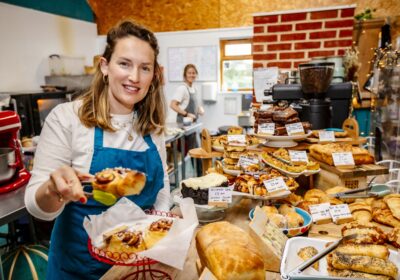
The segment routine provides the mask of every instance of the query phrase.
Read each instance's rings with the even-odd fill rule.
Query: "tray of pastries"
[[[263,162],[270,166],[291,177],[297,177],[301,175],[309,176],[317,173],[320,171],[320,167],[318,163],[309,159],[308,162],[291,162],[288,150],[283,148],[281,148],[271,153],[265,152],[261,153],[261,157]]]
[[[355,165],[370,164],[374,164],[374,157],[365,149],[359,147],[353,146],[349,144],[330,143],[328,144],[314,144],[309,147],[310,152],[310,156],[311,156],[317,160],[327,164],[333,166],[334,164],[332,156],[332,153],[339,152],[351,152],[354,159]]]
[[[219,152],[224,152],[224,146],[228,143],[227,139],[227,135],[222,135],[212,138],[211,143],[212,149]],[[246,135],[246,148],[249,149],[253,149],[257,148],[260,143],[260,139],[253,135]]]

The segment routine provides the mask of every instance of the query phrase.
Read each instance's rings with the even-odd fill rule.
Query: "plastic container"
[[[76,57],[54,54],[49,56],[49,60],[50,74],[53,75],[83,75],[85,71],[85,67],[84,66],[85,62],[85,58],[83,57]]]
[[[300,79],[302,87],[302,91],[306,94],[314,94],[318,99],[318,95],[325,93],[331,82],[333,76],[335,63],[331,62],[324,62],[322,63],[307,63],[299,65]]]

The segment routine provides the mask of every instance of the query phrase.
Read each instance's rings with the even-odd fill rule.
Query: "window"
[[[252,43],[252,39],[240,39],[236,40],[220,40],[220,48],[221,58],[220,67],[222,90],[233,91],[238,91],[251,90],[253,82],[253,74]]]

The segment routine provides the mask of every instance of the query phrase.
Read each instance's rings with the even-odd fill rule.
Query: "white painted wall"
[[[249,38],[253,36],[253,27],[243,27],[241,28],[235,28],[213,29],[191,31],[171,32],[163,32],[155,34],[158,40],[160,48],[159,62],[164,68],[164,72],[166,79],[164,89],[168,105],[173,97],[174,91],[181,83],[168,81],[168,65],[167,56],[168,48],[173,47],[211,46],[209,45],[215,45],[219,51],[219,43],[220,39],[228,39]],[[218,92],[217,97],[217,102],[213,103],[207,102],[203,104],[206,113],[201,119],[205,127],[211,130],[217,130],[219,126],[228,125],[234,125],[238,123],[237,115],[241,112],[241,93],[224,93]],[[234,105],[235,110],[234,114],[224,114],[224,104],[225,98],[232,98],[236,101]],[[105,36],[98,36],[98,50],[101,54],[104,50],[106,40]],[[167,122],[175,122],[176,118],[176,113],[169,108]],[[201,96],[202,87],[200,82],[196,82],[196,87]],[[219,81],[214,81],[218,83],[219,92],[221,88]],[[219,65],[220,54],[218,52],[218,65]],[[220,76],[220,70],[218,66],[218,77]]]
[[[52,54],[58,54],[76,57],[85,57],[85,65],[92,65],[93,56],[97,54],[97,31],[96,24],[84,21],[69,18],[3,3],[0,3],[0,36],[1,40],[0,47],[0,92],[8,91],[35,90],[39,89],[44,83],[44,76],[50,74],[48,62],[48,56]]]

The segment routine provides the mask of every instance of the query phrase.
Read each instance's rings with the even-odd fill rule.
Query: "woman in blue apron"
[[[161,210],[169,210],[169,187],[168,176],[164,173],[165,159],[165,148],[163,130],[165,116],[163,95],[161,91],[161,71],[157,62],[158,48],[156,39],[150,31],[130,21],[125,21],[108,32],[106,49],[101,59],[90,89],[76,101],[59,105],[49,115],[43,128],[38,146],[31,180],[26,190],[25,200],[28,211],[39,219],[50,220],[57,217],[52,233],[50,247],[47,279],[98,279],[111,267],[94,259],[88,252],[88,236],[83,227],[84,216],[99,214],[107,210],[105,206],[85,196],[80,181],[90,177],[103,169],[117,167],[129,168],[143,172],[147,175],[146,185],[140,194],[127,197],[132,201],[144,209],[154,207]]]

